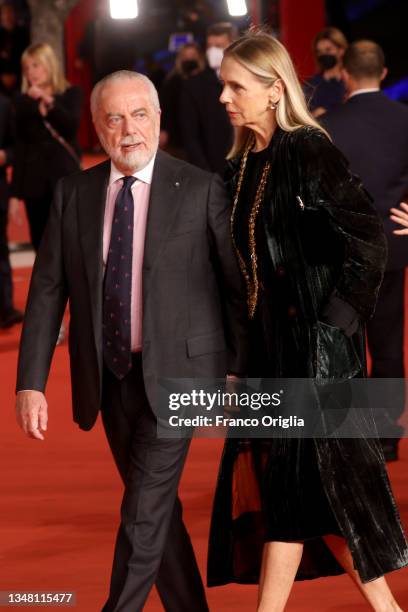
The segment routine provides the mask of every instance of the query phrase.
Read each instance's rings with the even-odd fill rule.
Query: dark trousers
[[[384,276],[374,316],[367,324],[367,337],[369,348],[372,358],[372,370],[371,377],[376,378],[394,378],[404,379],[404,351],[403,347],[404,335],[404,291],[405,269],[387,271]],[[379,433],[380,437],[391,437],[400,438],[403,428],[396,423],[404,411],[405,402],[404,397],[405,380],[401,380],[401,391],[396,392],[395,382],[388,390],[385,381],[382,386],[384,390],[384,399],[377,398],[376,405],[383,401],[384,413],[379,424],[380,429]]]
[[[7,231],[8,217],[8,209],[7,200],[8,196],[7,191],[7,187],[5,179],[0,179],[0,317],[8,314],[13,308],[12,274],[10,265],[9,256]]]
[[[125,485],[125,490],[121,510],[121,522],[116,541],[109,597],[102,612],[138,612],[142,610],[151,588],[155,582],[166,612],[208,612],[205,594],[191,542],[182,519],[182,505],[176,493],[190,441],[185,439],[175,440],[157,438],[155,417],[152,412],[144,390],[141,354],[133,356],[133,370],[121,381],[117,380],[106,367],[104,372],[102,417],[105,430],[116,464]]]
[[[26,198],[25,203],[26,211],[29,224],[31,242],[35,251],[37,252],[48,220],[52,199],[52,194],[49,193],[40,198]]]

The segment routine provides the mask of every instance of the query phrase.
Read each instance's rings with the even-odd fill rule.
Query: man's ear
[[[386,77],[388,73],[388,68],[384,67],[384,68],[381,74],[380,78],[380,82],[382,82]]]

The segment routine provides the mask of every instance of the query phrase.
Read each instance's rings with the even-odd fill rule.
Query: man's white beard
[[[145,150],[141,151],[134,151],[127,154],[115,154],[117,153],[110,154],[110,156],[115,166],[122,168],[125,170],[140,170],[144,168],[149,162],[152,158],[155,152],[150,150]],[[108,155],[109,155],[109,151],[107,151]]]
[[[104,140],[103,137],[99,136],[100,141],[102,146],[116,167],[119,169],[131,171],[138,171],[143,169],[150,161],[156,153],[158,146],[158,139],[157,142],[157,147],[148,149],[144,148],[139,151],[133,151],[126,154],[121,154],[116,151],[111,149]]]

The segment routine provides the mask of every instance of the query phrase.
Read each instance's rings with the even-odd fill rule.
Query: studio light
[[[246,1],[244,0],[227,0],[228,7],[230,16],[243,16],[247,14],[247,10]]]
[[[110,0],[110,14],[111,18],[116,19],[132,19],[138,17],[138,0]]]

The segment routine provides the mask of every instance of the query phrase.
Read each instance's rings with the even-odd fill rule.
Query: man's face
[[[108,83],[100,93],[97,107],[94,117],[94,123],[98,136],[103,147],[117,168],[125,174],[131,174],[144,168],[157,152],[160,130],[160,112],[153,105],[147,85],[141,81],[133,79],[124,79],[116,82]]]
[[[207,48],[215,47],[220,49],[224,51],[231,43],[232,42],[228,34],[223,34],[221,35],[208,35],[206,40]]]
[[[5,29],[10,30],[14,28],[16,23],[16,18],[14,10],[12,6],[8,5],[4,5],[0,11],[0,23]]]

